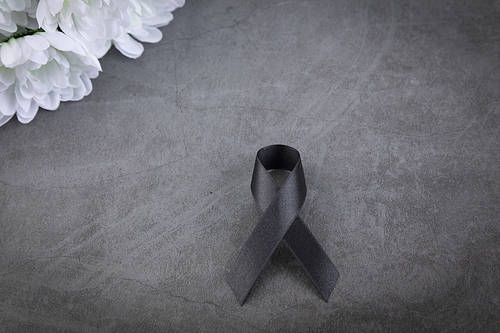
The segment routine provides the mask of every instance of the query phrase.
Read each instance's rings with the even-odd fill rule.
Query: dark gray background
[[[42,112],[27,126],[12,121],[0,129],[0,330],[13,331],[295,331],[424,331],[498,331],[500,327],[500,129],[500,1],[272,1],[188,0],[166,29],[162,43],[147,46],[141,59],[129,60],[113,51],[101,61],[104,71],[94,83],[94,93],[81,102],[63,104],[57,112]],[[281,248],[268,265],[244,307],[238,306],[222,275],[257,221],[249,186],[255,153],[260,146],[278,142],[293,145],[301,151],[309,189],[303,217],[342,274],[329,303],[324,303],[291,255]]]

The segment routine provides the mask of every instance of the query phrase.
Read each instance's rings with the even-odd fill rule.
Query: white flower
[[[36,21],[34,19],[38,0],[0,0],[0,34],[7,36],[17,31],[19,26],[26,27],[32,29],[39,28]]]
[[[36,13],[37,20],[41,28],[51,32],[56,31],[58,27],[65,33],[71,37],[80,41],[96,56],[100,58],[108,51],[111,45],[111,40],[116,36],[122,33],[124,21],[127,19],[124,14],[130,0],[89,0],[85,1],[79,0],[40,0]]]
[[[113,45],[123,54],[131,58],[137,58],[143,53],[144,49],[143,45],[137,41],[155,43],[161,40],[162,34],[158,28],[167,25],[173,18],[172,12],[176,9],[183,6],[185,2],[184,0],[130,0],[130,5],[127,10],[128,18],[128,26],[126,26],[123,33],[113,39]]]
[[[61,101],[72,101],[79,100],[90,93],[92,89],[91,79],[97,77],[101,68],[98,60],[83,45],[62,33],[57,32],[41,32],[17,38],[12,38],[6,42],[0,44],[0,126],[7,122],[15,113],[20,122],[28,124],[35,116],[39,107],[49,110],[57,109]]]
[[[163,26],[169,23],[172,18],[171,12],[184,4],[184,0],[49,0],[40,0],[36,13],[36,17],[39,24],[45,31],[55,31],[59,27],[63,32],[85,44],[91,52],[99,58],[103,56],[113,44],[126,56],[135,58],[141,55],[144,47],[130,36],[142,42],[158,42],[162,36],[157,27]]]

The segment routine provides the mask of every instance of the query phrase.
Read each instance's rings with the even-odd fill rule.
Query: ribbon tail
[[[339,277],[339,273],[335,266],[315,238],[309,229],[304,223],[300,217],[297,217],[285,235],[284,240],[286,245],[298,260],[308,275],[319,292],[324,301],[327,302],[334,288]]]
[[[286,233],[290,223],[276,223],[275,221],[279,220],[279,216],[276,209],[271,209],[266,211],[262,219],[257,225],[252,233],[243,246],[231,268],[226,275],[226,279],[241,306],[243,305],[252,287],[271,256],[276,249]]]

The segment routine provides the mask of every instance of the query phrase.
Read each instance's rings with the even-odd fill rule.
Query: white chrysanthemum
[[[57,32],[41,32],[17,38],[12,38],[8,41],[0,44],[0,127],[16,114],[19,121],[23,123],[29,123],[35,116],[39,107],[49,110],[57,109],[61,101],[72,101],[79,100],[90,93],[92,89],[91,79],[97,77],[101,68],[98,60],[83,45],[62,33]]]
[[[35,17],[36,8],[38,0],[0,0],[0,34],[7,36],[18,31],[18,26],[25,27],[32,29],[36,29],[38,26]]]
[[[85,1],[79,0],[40,0],[36,15],[40,27],[47,31],[55,31],[59,27],[63,32],[85,44],[93,54],[100,58],[107,52],[113,43],[125,56],[135,58],[141,55],[143,51],[143,46],[131,37],[144,42],[158,42],[162,36],[157,27],[168,24],[172,18],[171,12],[184,4],[184,0],[89,0]]]
[[[123,54],[131,58],[137,58],[143,53],[144,49],[142,44],[137,41],[155,43],[161,40],[162,34],[158,28],[167,25],[173,18],[172,12],[176,9],[183,6],[185,2],[184,0],[130,0],[130,5],[127,10],[128,18],[128,26],[125,27],[123,33],[113,39],[113,43],[118,50]]]
[[[39,4],[37,8],[36,17],[39,25],[46,31],[55,32],[58,27],[65,33],[71,37],[80,41],[96,56],[100,58],[108,51],[111,45],[111,40],[122,33],[124,23],[127,18],[124,14],[128,6],[129,0],[89,0],[85,1],[79,0],[40,0]]]

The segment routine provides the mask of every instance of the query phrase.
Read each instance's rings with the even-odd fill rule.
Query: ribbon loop
[[[307,191],[304,174],[299,152],[291,147],[283,145],[272,145],[260,149],[257,154],[251,184],[252,193],[258,206],[263,213],[257,225],[243,246],[227,276],[228,283],[240,304],[243,304],[251,289],[262,270],[277,247],[282,240],[298,260],[318,290],[322,298],[327,301],[334,288],[339,275],[338,271],[302,220],[299,215],[301,209],[305,201]],[[289,172],[287,177],[281,184],[277,184],[274,178],[269,172],[273,170],[285,170]]]

